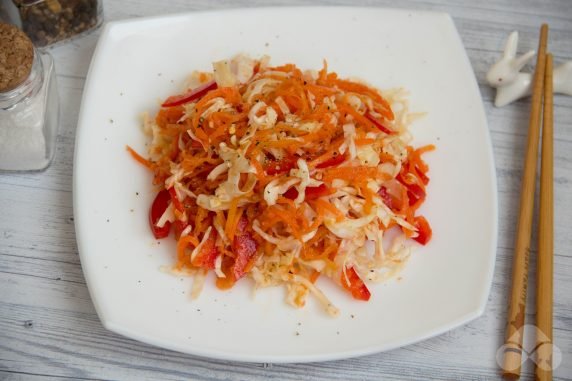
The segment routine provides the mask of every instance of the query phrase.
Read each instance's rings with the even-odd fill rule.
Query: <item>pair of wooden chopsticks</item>
[[[542,117],[542,147],[541,160],[539,232],[537,269],[536,356],[536,378],[540,380],[552,380],[552,330],[553,308],[553,80],[552,55],[547,52],[548,25],[544,24],[541,28],[538,53],[533,85],[532,104],[530,115],[527,146],[521,190],[520,209],[513,265],[512,286],[508,315],[503,367],[503,377],[510,379],[519,379],[521,370],[528,273],[529,254],[533,215],[537,160]]]

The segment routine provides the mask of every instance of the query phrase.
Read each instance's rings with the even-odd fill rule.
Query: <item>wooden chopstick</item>
[[[528,136],[523,177],[521,187],[520,210],[513,263],[512,286],[508,311],[503,363],[503,377],[511,379],[516,379],[520,377],[523,335],[523,328],[525,317],[529,254],[532,225],[537,161],[540,130],[540,121],[544,82],[548,26],[544,23],[540,30],[540,35],[536,66],[533,84],[533,90],[528,131]]]
[[[536,346],[537,350],[536,369],[536,379],[543,381],[552,380],[552,364],[553,298],[553,171],[553,74],[552,55],[547,53],[546,62],[543,118],[540,189],[538,255],[537,270],[537,310],[536,314],[537,330]]]

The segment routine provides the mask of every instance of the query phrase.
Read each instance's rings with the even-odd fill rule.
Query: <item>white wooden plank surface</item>
[[[0,380],[172,380],[193,379],[216,380],[339,380],[426,379],[486,380],[500,378],[495,354],[503,339],[507,296],[529,105],[527,100],[502,109],[492,107],[493,91],[484,84],[484,73],[497,57],[509,32],[517,28],[521,34],[519,50],[535,49],[540,23],[550,23],[550,50],[554,53],[556,62],[572,58],[572,1],[513,0],[474,2],[460,0],[354,1],[318,0],[316,4],[352,4],[446,11],[452,15],[466,47],[481,88],[492,135],[498,177],[500,216],[497,266],[487,309],[482,317],[465,326],[421,343],[381,354],[335,362],[265,366],[261,364],[243,364],[203,359],[164,350],[127,339],[104,330],[96,315],[86,287],[78,257],[72,217],[72,165],[76,121],[85,78],[98,33],[52,50],[56,60],[62,109],[56,160],[46,172],[34,174],[0,174]],[[572,198],[572,97],[556,96],[555,101],[555,283],[554,338],[563,355],[563,363],[553,372],[556,379],[572,379]],[[248,6],[308,4],[303,1],[228,0],[216,2],[207,1],[108,0],[104,2],[105,20],[112,20],[193,10]],[[523,379],[532,379],[532,362],[527,362],[523,369]],[[529,307],[526,318],[532,323],[535,312]],[[531,274],[530,290],[534,290],[534,275]],[[533,269],[535,253],[533,249],[531,259]]]

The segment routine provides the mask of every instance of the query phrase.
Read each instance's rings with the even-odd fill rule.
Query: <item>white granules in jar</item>
[[[49,162],[46,150],[46,141],[43,130],[44,122],[44,105],[42,99],[34,98],[25,105],[16,105],[21,110],[13,110],[7,113],[4,112],[0,113],[0,167],[5,170],[37,170],[45,168]]]

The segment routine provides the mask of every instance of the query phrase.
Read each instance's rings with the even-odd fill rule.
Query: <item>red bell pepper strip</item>
[[[406,179],[401,172],[397,177],[397,180],[407,188],[407,192],[409,199],[409,204],[412,205],[416,203],[420,199],[424,200],[426,196],[425,189],[420,185],[412,181],[408,183]]]
[[[290,188],[283,194],[284,197],[289,199],[291,200],[295,200],[298,196],[298,192],[294,187]]]
[[[416,216],[413,224],[418,230],[418,236],[413,239],[423,245],[426,245],[430,240],[432,236],[432,230],[430,226],[425,217],[421,216]]]
[[[163,102],[162,107],[171,107],[178,106],[183,104],[188,103],[196,99],[200,98],[208,92],[217,88],[217,83],[213,80],[183,94],[172,96],[168,98]]]
[[[306,187],[305,192],[305,199],[309,200],[313,200],[323,196],[329,195],[334,193],[335,191],[324,184],[322,184],[317,187]]]
[[[409,198],[409,203],[410,205],[414,205],[417,201],[421,199],[424,200],[426,196],[425,190],[420,186],[417,184],[407,184],[405,185],[408,191],[407,193]]]
[[[381,186],[378,192],[378,194],[381,198],[385,205],[389,207],[392,211],[399,211],[401,208],[401,204],[399,200],[397,198],[390,194],[385,186]]]
[[[184,222],[179,220],[175,220],[173,223],[173,228],[176,240],[178,241],[184,229],[189,225],[188,222]]]
[[[423,171],[416,167],[416,172],[418,176],[418,177],[424,185],[427,185],[429,183],[429,179],[427,175]]]
[[[183,206],[181,202],[178,198],[174,187],[172,187],[168,189],[169,195],[170,193],[171,200],[176,210],[180,211],[178,212],[183,212],[184,210]]]
[[[235,280],[238,280],[246,274],[247,269],[257,250],[257,243],[246,229],[248,221],[243,215],[238,223],[232,245],[234,254],[236,255],[235,262],[232,268],[233,275]]]
[[[216,245],[217,234],[216,230],[212,229],[207,239],[204,243],[196,257],[192,261],[193,266],[201,267],[207,269],[214,269],[216,259],[219,254]]]
[[[168,236],[170,231],[171,224],[168,220],[162,227],[157,226],[157,223],[169,205],[171,197],[167,190],[163,189],[158,193],[153,202],[150,209],[149,214],[149,221],[152,232],[156,239],[164,238]]]
[[[267,175],[272,176],[279,174],[286,173],[290,171],[295,166],[296,162],[295,157],[286,157],[280,160],[269,160],[269,164],[264,169]]]
[[[341,273],[341,282],[344,288],[350,292],[355,299],[366,301],[370,299],[371,294],[367,287],[363,281],[359,276],[353,267],[346,267],[344,272]]]
[[[364,116],[370,121],[381,131],[387,134],[393,134],[393,131],[392,131],[380,122],[368,112],[366,112]]]
[[[305,200],[314,200],[320,197],[328,195],[335,192],[324,184],[322,184],[317,187],[305,187]],[[298,197],[298,191],[293,187],[284,192],[284,197],[293,200]]]
[[[339,155],[334,156],[331,158],[324,161],[319,164],[316,165],[316,168],[321,169],[336,166],[344,162],[346,158],[345,155],[337,154]]]

